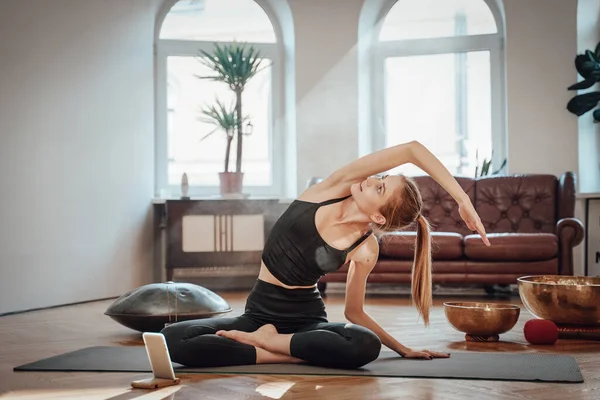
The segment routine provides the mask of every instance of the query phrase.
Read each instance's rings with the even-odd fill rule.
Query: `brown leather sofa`
[[[449,194],[429,176],[415,177],[424,200],[423,213],[432,226],[433,256],[433,282],[443,284],[479,283],[485,286],[515,284],[518,277],[531,274],[550,274],[573,275],[573,248],[583,240],[584,230],[582,223],[574,218],[575,198],[575,175],[568,171],[559,178],[552,175],[524,175],[490,176],[477,178],[457,177],[457,181],[469,196],[484,224],[491,246],[485,246],[478,234],[472,234],[459,215],[457,204]],[[377,264],[368,279],[368,283],[381,282],[410,283],[416,231],[412,225],[405,231],[386,234],[380,238],[380,254]],[[345,282],[349,265],[345,265],[338,271],[324,276],[319,283],[319,289],[324,293],[327,282]]]

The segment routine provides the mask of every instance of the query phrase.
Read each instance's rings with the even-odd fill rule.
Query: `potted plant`
[[[594,51],[587,50],[582,54],[578,54],[575,58],[575,66],[578,73],[584,80],[569,86],[567,90],[574,91],[589,89],[600,81],[600,41]],[[576,95],[567,102],[567,110],[579,117],[594,109],[600,101],[600,92],[598,90]],[[600,122],[600,108],[593,111],[593,119],[596,123]]]
[[[232,142],[235,136],[235,133],[238,128],[237,112],[234,104],[227,107],[217,98],[214,105],[206,106],[200,110],[201,116],[198,120],[216,126],[213,130],[200,139],[201,141],[209,137],[214,133],[220,130],[226,135],[226,146],[223,172],[219,173],[220,183],[220,189],[222,194],[232,193],[236,193],[237,187],[237,181],[231,178],[232,174],[229,170],[230,155]],[[244,120],[249,119],[246,116]]]
[[[200,62],[215,73],[210,76],[196,76],[201,79],[207,79],[225,83],[235,96],[235,129],[232,133],[232,137],[228,144],[229,146],[234,136],[237,140],[235,173],[227,171],[219,176],[226,182],[220,185],[228,191],[223,193],[232,193],[241,194],[243,184],[242,155],[243,135],[252,133],[243,131],[242,95],[248,82],[259,72],[262,61],[258,52],[254,47],[236,43],[222,45],[217,43],[212,52],[201,50]]]

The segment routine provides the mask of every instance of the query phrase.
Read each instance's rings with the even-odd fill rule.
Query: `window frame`
[[[376,15],[376,21],[367,36],[370,42],[366,47],[369,54],[367,59],[370,81],[370,90],[369,97],[373,100],[368,103],[369,109],[367,119],[369,130],[367,142],[368,148],[363,147],[361,154],[387,147],[386,94],[386,83],[385,62],[387,57],[403,57],[481,51],[489,51],[490,63],[492,148],[494,152],[492,168],[499,168],[502,162],[507,156],[507,149],[505,89],[504,25],[501,10],[495,0],[482,0],[490,10],[495,20],[497,32],[493,34],[489,34],[419,39],[409,39],[393,41],[379,41],[379,34],[388,13],[398,0],[376,0],[371,3],[379,3],[379,11]]]
[[[155,128],[155,196],[163,197],[164,189],[173,197],[177,197],[181,192],[181,184],[172,185],[168,181],[168,111],[167,106],[168,96],[167,92],[168,86],[167,61],[169,56],[196,57],[200,54],[200,50],[210,51],[214,49],[215,44],[225,45],[233,43],[225,41],[205,41],[166,39],[160,39],[160,32],[162,23],[172,7],[179,0],[168,0],[164,5],[162,10],[157,19],[155,38]],[[269,140],[272,177],[272,184],[268,186],[251,186],[244,184],[243,193],[252,197],[267,197],[280,196],[284,191],[285,168],[284,151],[286,144],[286,139],[284,133],[284,124],[277,120],[285,113],[285,60],[281,32],[274,16],[267,6],[259,0],[253,0],[260,6],[268,17],[272,25],[276,39],[276,43],[247,43],[248,46],[252,46],[271,62],[271,99],[269,107]],[[216,185],[199,185],[189,182],[189,196],[194,197],[220,196],[220,187]],[[242,158],[242,172],[244,172],[244,162]],[[248,150],[245,146],[243,155]]]

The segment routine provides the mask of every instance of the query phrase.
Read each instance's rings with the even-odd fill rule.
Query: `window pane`
[[[195,57],[183,57],[171,56],[167,58],[168,90],[168,152],[169,156],[168,171],[169,185],[179,185],[184,171],[188,174],[190,186],[219,185],[218,173],[224,171],[226,136],[224,132],[217,131],[207,138],[201,141],[204,136],[214,130],[214,126],[199,120],[201,107],[212,105],[217,97],[227,105],[234,104],[235,96],[226,84],[195,77],[215,75]],[[264,69],[254,76],[247,85],[242,98],[243,114],[250,116],[253,127],[252,134],[243,138],[242,168],[245,186],[268,186],[272,184],[270,125],[271,101],[271,67]],[[229,171],[235,171],[237,142],[234,138],[230,155]],[[270,60],[264,60],[262,65],[268,65]]]
[[[272,43],[276,42],[275,34],[270,20],[262,8],[254,0],[181,0],[171,8],[165,19],[161,28],[160,39],[166,39],[212,41],[231,41],[265,43]]]
[[[476,151],[479,151],[479,164],[485,157],[490,158],[492,147],[491,94],[490,60],[488,51],[476,52],[387,58],[385,63],[386,73],[386,99],[387,147],[412,140],[418,140],[432,151],[453,174],[474,176]],[[409,175],[420,175],[425,173],[411,163],[394,170]]]
[[[497,27],[493,16],[487,4],[482,0],[399,0],[390,10],[384,21],[379,39],[385,41],[447,37],[497,33]]]

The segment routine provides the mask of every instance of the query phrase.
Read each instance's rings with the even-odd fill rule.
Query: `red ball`
[[[548,345],[553,344],[558,340],[558,329],[555,323],[549,320],[539,319],[533,319],[526,322],[524,328],[524,335],[527,341],[532,344],[544,344]]]

